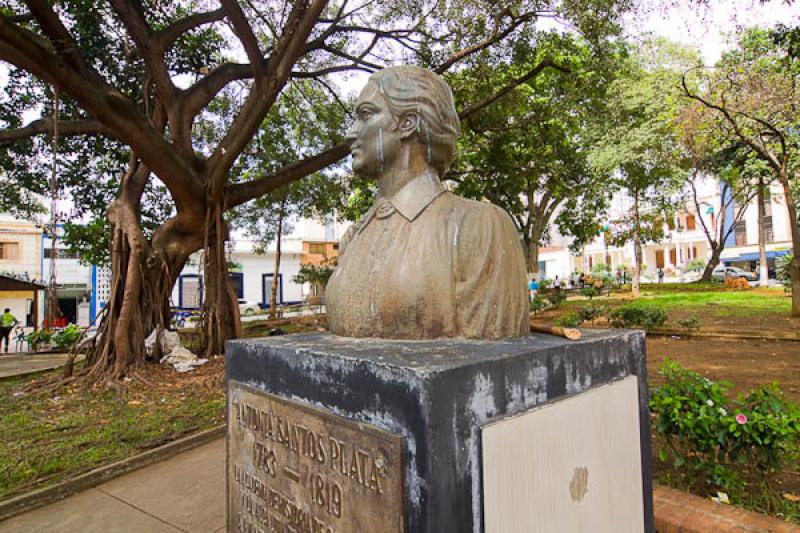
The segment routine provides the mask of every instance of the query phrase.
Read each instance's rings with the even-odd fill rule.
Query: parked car
[[[758,281],[758,275],[752,272],[746,271],[740,268],[736,267],[720,265],[715,268],[712,273],[712,279],[716,281],[723,281],[726,276],[734,279],[743,278],[749,281]]]
[[[251,316],[259,312],[261,308],[259,302],[250,301],[242,299],[238,300],[240,314],[248,316]]]

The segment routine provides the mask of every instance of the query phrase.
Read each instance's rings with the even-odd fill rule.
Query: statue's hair
[[[455,108],[453,94],[447,83],[432,71],[417,66],[397,66],[381,70],[371,75],[369,80],[375,83],[379,91],[385,99],[392,115],[398,120],[408,113],[417,113],[419,120],[417,138],[427,149],[427,161],[437,172],[440,177],[447,171],[454,155],[456,141],[460,133],[460,122]]]

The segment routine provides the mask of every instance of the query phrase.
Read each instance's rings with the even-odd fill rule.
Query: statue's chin
[[[354,157],[352,162],[352,166],[354,173],[360,176],[368,178],[375,178],[377,169],[372,165],[367,164],[359,157]]]

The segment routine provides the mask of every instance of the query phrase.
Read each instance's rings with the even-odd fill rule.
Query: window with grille
[[[309,253],[312,254],[324,255],[325,253],[325,244],[321,243],[310,243],[309,246]]]
[[[690,214],[686,216],[686,229],[689,230],[695,230],[696,228],[696,224],[694,215]]]

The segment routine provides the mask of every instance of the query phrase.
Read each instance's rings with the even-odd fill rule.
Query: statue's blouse
[[[406,339],[426,339],[448,337],[491,339],[526,336],[529,332],[525,265],[517,231],[506,212],[494,205],[465,199],[444,191],[439,183],[418,178],[389,199],[380,199],[354,229],[354,235],[340,252],[339,263],[327,286],[325,298],[330,332],[340,336]]]

